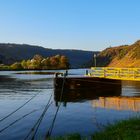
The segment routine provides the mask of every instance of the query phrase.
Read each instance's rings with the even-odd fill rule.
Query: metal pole
[[[96,68],[96,54],[94,54],[94,64]]]

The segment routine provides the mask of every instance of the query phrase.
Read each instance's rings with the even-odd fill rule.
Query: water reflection
[[[66,106],[67,102],[81,102],[89,100],[94,100],[99,99],[100,96],[106,97],[119,96],[121,95],[121,91],[122,87],[121,86],[121,82],[119,81],[109,84],[111,83],[102,83],[102,84],[98,81],[94,81],[94,83],[90,83],[93,85],[91,87],[91,84],[89,89],[89,87],[86,87],[89,86],[89,84],[87,85],[88,86],[84,85],[84,88],[80,89],[74,88],[76,89],[67,89],[69,88],[65,87],[63,93],[62,100],[61,100]],[[56,101],[56,107],[58,104],[59,101],[60,103],[61,90],[60,86],[58,89],[56,86],[54,97],[55,103]],[[75,86],[75,83],[77,86],[77,83],[72,82],[70,86],[70,87]],[[80,81],[80,85],[85,84],[85,83],[84,84],[82,80],[82,84]],[[67,87],[67,82],[66,85]]]
[[[114,83],[103,83],[101,84],[100,82],[92,83],[92,87],[90,89],[88,88],[68,90],[65,86],[61,102],[63,102],[63,105],[66,106],[68,102],[81,102],[89,100],[91,100],[92,106],[101,108],[117,110],[127,110],[136,111],[140,111],[140,98],[139,96],[133,97],[134,94],[135,96],[135,92],[132,92],[132,90],[138,91],[138,95],[140,95],[139,93],[140,89],[140,85],[139,82],[125,82],[117,81],[117,84],[115,80]],[[58,89],[57,87],[55,90],[54,98],[56,105],[57,106],[58,106],[58,102],[60,102],[61,90],[60,85]],[[122,96],[124,95],[123,90],[126,89],[128,90],[130,88],[131,90],[131,94],[129,94],[129,96]],[[72,82],[71,85],[71,87],[73,83],[75,84],[77,83]],[[128,93],[127,94],[125,90],[125,94],[127,95]],[[67,87],[67,84],[66,85]]]
[[[35,94],[44,90],[45,89],[51,89],[53,88],[53,84],[51,83],[53,83],[52,79],[34,79],[30,80],[26,79],[22,80],[8,76],[9,75],[1,75],[0,78],[0,100],[8,99],[13,100],[19,99],[20,101],[24,96],[24,98],[28,98],[29,96],[33,96],[33,94]]]
[[[62,99],[63,105],[67,107],[60,107],[59,114],[56,121],[54,130],[52,135],[55,136],[66,135],[72,133],[78,133],[84,136],[93,134],[99,128],[94,124],[96,119],[96,123],[105,125],[105,124],[124,119],[135,116],[139,113],[133,111],[139,111],[140,83],[136,82],[137,83],[121,83],[120,81],[112,82],[96,80],[86,81],[81,82],[77,80],[72,82],[69,87],[65,87]],[[6,73],[7,76],[0,76],[0,104],[1,108],[0,113],[0,118],[4,117],[12,111],[16,109],[23,104],[33,96],[39,91],[41,91],[30,103],[25,106],[18,112],[0,124],[1,129],[17,119],[36,109],[39,110],[29,115],[12,126],[4,132],[0,134],[0,139],[9,140],[13,140],[17,139],[20,140],[24,139],[42,112],[50,97],[54,93],[54,100],[52,99],[53,103],[50,107],[42,123],[38,132],[38,140],[40,136],[45,137],[47,131],[52,122],[57,108],[56,107],[60,101],[60,95],[61,91],[62,83],[60,83],[54,92],[54,86],[53,79],[48,76],[42,75],[30,75],[8,74]],[[78,73],[80,71],[76,70],[74,71]],[[127,109],[129,111],[123,111]]]
[[[118,110],[127,110],[136,111],[136,112],[140,111],[140,97],[99,97],[99,99],[98,100],[94,100],[92,101],[92,105],[93,107],[97,107],[109,109]]]
[[[131,96],[129,97],[134,96],[140,96],[140,81],[122,81],[122,96]]]

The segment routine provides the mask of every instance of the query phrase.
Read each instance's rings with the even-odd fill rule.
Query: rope
[[[57,115],[60,107],[61,106],[61,102],[63,94],[65,81],[66,78],[66,74],[64,74],[64,76],[62,86],[60,98],[60,104],[59,104],[55,114],[54,118],[50,127],[47,133],[46,138],[50,137],[52,133],[54,126]]]
[[[1,133],[6,130],[13,125],[24,118],[33,113],[37,111],[37,109],[35,110],[34,110],[26,114],[20,118],[16,120],[7,126],[0,130],[0,134]],[[39,110],[40,109],[38,109],[38,110]]]
[[[42,116],[42,117],[39,122],[36,129],[34,134],[32,138],[32,140],[34,140],[34,138],[38,130],[44,116],[47,110],[52,103],[52,101],[48,106],[48,107]]]
[[[18,108],[12,112],[10,113],[6,116],[0,120],[1,123],[3,121],[15,113],[22,108],[33,99],[41,92],[39,92],[32,97],[26,102]]]
[[[52,102],[50,104],[51,98],[52,98],[52,93],[48,101],[48,103],[46,105],[44,110],[39,118],[33,127],[31,129],[25,138],[24,138],[24,140],[27,140],[29,136],[35,131],[35,133],[33,134],[32,139],[34,139],[35,136],[37,132],[38,129],[41,123],[41,122],[47,110],[47,111],[51,104],[52,104]],[[35,130],[35,128],[37,129]],[[36,127],[37,127],[37,128]]]

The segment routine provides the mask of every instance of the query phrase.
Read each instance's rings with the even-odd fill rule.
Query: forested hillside
[[[140,40],[131,45],[126,45],[115,47],[111,47],[106,49],[99,53],[99,55],[97,57],[97,64],[98,66],[102,66],[119,67],[140,67]],[[94,65],[93,62],[92,65]]]
[[[0,63],[9,64],[11,64],[15,62],[29,59],[33,58],[34,55],[38,54],[43,56],[44,57],[48,57],[56,55],[63,55],[67,57],[68,57],[71,67],[80,67],[84,64],[88,62],[92,57],[94,52],[90,51],[76,50],[70,50],[52,49],[45,48],[38,46],[29,45],[23,44],[0,44]],[[98,53],[97,51],[96,53]]]

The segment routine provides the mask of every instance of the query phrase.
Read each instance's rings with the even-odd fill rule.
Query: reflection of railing
[[[93,107],[97,107],[109,109],[120,110],[127,110],[136,111],[140,111],[140,97],[100,97],[99,100],[94,100],[92,101],[92,105]]]
[[[92,67],[91,69],[91,73],[88,74],[88,76],[94,77],[107,78],[112,79],[127,80],[131,80],[140,81],[140,68],[119,68],[103,67]]]

